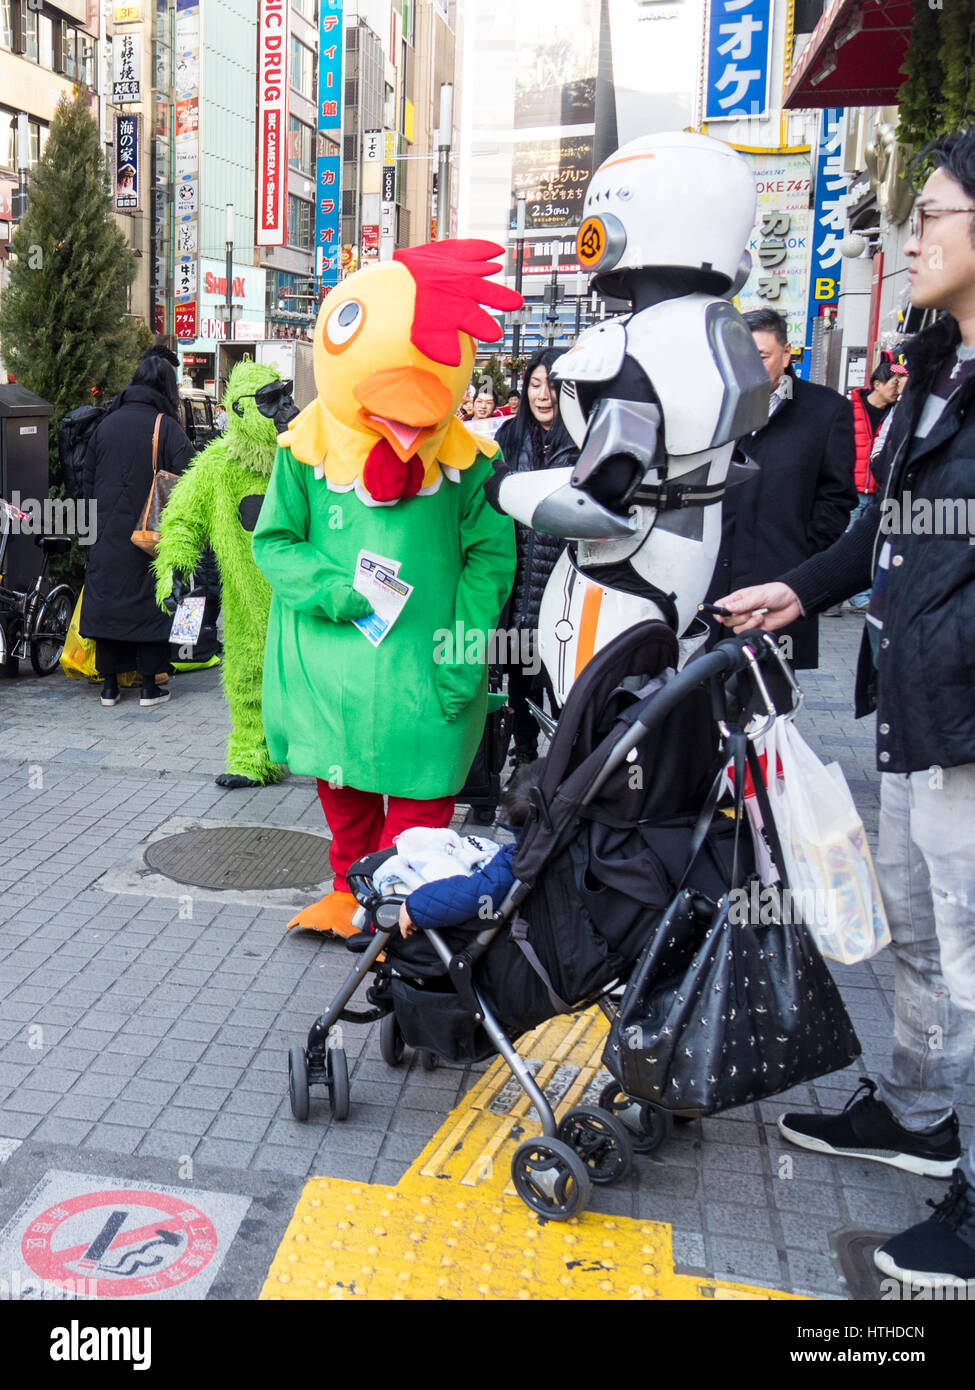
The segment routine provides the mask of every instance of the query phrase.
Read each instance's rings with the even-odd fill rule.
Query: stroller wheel
[[[389,1066],[396,1067],[402,1065],[405,1049],[405,1042],[400,1028],[394,1013],[388,1013],[380,1020],[379,1039],[380,1051],[382,1058]]]
[[[570,1146],[585,1163],[591,1183],[606,1185],[620,1180],[628,1174],[632,1166],[633,1147],[629,1132],[624,1122],[614,1115],[590,1106],[578,1106],[571,1110],[558,1124],[558,1138]]]
[[[426,1049],[419,1049],[418,1054],[423,1072],[430,1072],[436,1069],[438,1065],[438,1058],[436,1054]]]
[[[307,1061],[304,1049],[296,1047],[289,1051],[289,1091],[291,1107],[294,1118],[300,1121],[307,1120],[309,1113],[309,1086]]]
[[[348,1119],[350,1104],[350,1093],[348,1067],[345,1051],[339,1047],[329,1047],[326,1051],[326,1076],[329,1089],[332,1117],[339,1122]]]
[[[612,1081],[600,1092],[599,1107],[623,1122],[629,1130],[633,1152],[645,1155],[653,1152],[671,1135],[673,1122],[671,1115],[647,1102],[635,1101],[624,1092]]]
[[[537,1215],[550,1220],[567,1220],[585,1209],[591,1190],[591,1184],[586,1166],[574,1150],[559,1138],[525,1139],[514,1152],[511,1168],[512,1178],[518,1195]]]

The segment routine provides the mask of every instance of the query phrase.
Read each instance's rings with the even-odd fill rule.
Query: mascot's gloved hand
[[[479,661],[461,662],[436,662],[434,669],[434,682],[439,702],[447,722],[453,722],[466,708],[475,697],[482,683],[485,668]]]
[[[171,615],[175,614],[180,603],[189,591],[188,585],[180,573],[172,570],[167,573],[163,573],[157,580],[156,591],[156,601],[158,606]]]
[[[372,605],[366,597],[355,590],[346,581],[337,581],[326,586],[322,596],[321,609],[331,619],[336,622],[347,621],[363,617],[373,611]]]

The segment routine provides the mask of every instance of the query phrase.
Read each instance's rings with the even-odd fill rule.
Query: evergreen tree
[[[80,405],[106,401],[128,382],[148,331],[142,321],[126,316],[128,290],[137,268],[113,215],[97,124],[88,113],[83,95],[76,91],[73,101],[61,100],[54,116],[44,153],[30,175],[27,211],[11,242],[16,261],[11,265],[9,283],[0,300],[0,349],[7,367],[24,386],[51,402],[54,408],[51,433],[52,494],[59,496],[61,480],[57,463],[56,430],[63,414]]]
[[[482,363],[475,371],[475,378],[479,387],[487,381],[493,388],[497,405],[502,406],[506,404],[508,395],[508,387],[505,374],[497,355],[492,355],[486,363]]]

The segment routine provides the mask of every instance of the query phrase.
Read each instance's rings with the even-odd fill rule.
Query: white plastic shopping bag
[[[781,775],[767,777],[769,800],[781,845],[794,909],[810,930],[822,954],[847,965],[870,958],[890,942],[889,929],[865,831],[839,764],[823,765],[802,738],[789,718],[776,719],[764,737],[768,769],[778,768]]]

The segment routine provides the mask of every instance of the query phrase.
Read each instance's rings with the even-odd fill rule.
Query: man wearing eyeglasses
[[[840,1115],[785,1114],[778,1123],[783,1136],[806,1150],[873,1160],[931,1177],[950,1178],[951,1187],[931,1217],[883,1244],[874,1257],[881,1271],[927,1288],[970,1287],[975,1279],[975,1137],[962,1152],[955,1103],[971,1075],[975,1038],[975,409],[975,128],[941,139],[926,151],[935,167],[918,197],[906,255],[913,307],[943,311],[905,350],[910,377],[875,469],[880,486],[866,512],[840,540],[771,584],[745,588],[717,601],[736,615],[727,625],[777,630],[804,613],[817,612],[873,584],[856,682],[856,715],[877,711],[877,758],[882,777],[877,865],[896,957],[894,1043],[891,1065],[876,1083],[867,1079]]]

